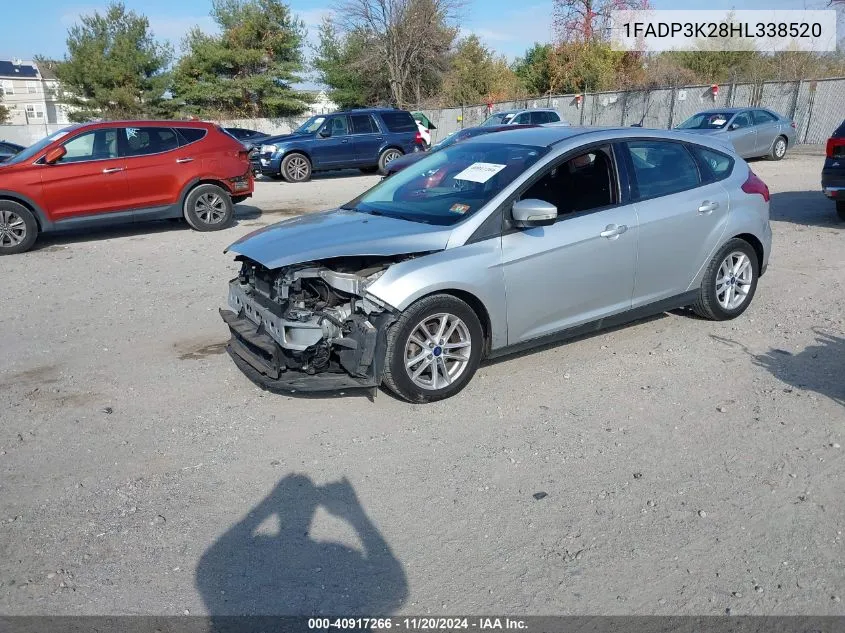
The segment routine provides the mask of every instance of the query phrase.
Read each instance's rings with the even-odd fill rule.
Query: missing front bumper
[[[377,319],[377,336],[371,340],[372,349],[362,348],[357,360],[358,375],[354,376],[348,373],[327,371],[311,374],[289,369],[284,360],[284,352],[278,343],[247,318],[225,309],[220,309],[220,315],[229,327],[231,335],[227,350],[238,368],[256,384],[271,391],[294,392],[318,392],[335,391],[354,388],[372,388],[381,385],[387,326],[394,321],[392,315],[386,314]],[[367,364],[361,363],[360,359],[365,359]]]

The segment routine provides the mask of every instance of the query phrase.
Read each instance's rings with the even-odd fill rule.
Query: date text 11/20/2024
[[[454,618],[444,617],[433,617],[389,618],[308,618],[308,628],[314,630],[379,630],[402,629],[416,631],[441,630],[528,630],[527,623],[523,620],[518,618],[498,617],[479,617],[475,618],[459,617]]]

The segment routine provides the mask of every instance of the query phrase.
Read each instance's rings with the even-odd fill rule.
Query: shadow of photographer
[[[213,622],[217,616],[248,615],[319,615],[368,616],[392,614],[403,604],[408,594],[407,581],[402,566],[392,553],[388,544],[366,514],[349,482],[345,479],[319,487],[306,475],[292,474],[283,478],[269,495],[205,551],[197,567],[196,582]],[[312,521],[319,506],[350,525],[362,544],[363,552],[339,543],[313,540],[310,535]],[[262,526],[269,519],[278,521],[279,530],[273,534]]]

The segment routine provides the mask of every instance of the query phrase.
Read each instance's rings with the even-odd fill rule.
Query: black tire
[[[712,258],[705,271],[697,302],[693,306],[693,310],[702,317],[717,321],[733,319],[742,314],[751,303],[755,294],[758,280],[760,263],[756,252],[752,246],[744,240],[737,238],[733,238],[726,243]],[[750,284],[743,283],[740,275],[732,275],[727,283],[722,285],[724,292],[720,292],[717,288],[717,283],[720,278],[722,266],[728,258],[740,253],[746,256],[750,263],[751,275]],[[730,306],[730,296],[736,296],[737,289],[743,289],[745,294],[742,302],[735,306]],[[728,306],[723,305],[720,301],[720,295],[726,300]]]
[[[0,200],[0,255],[8,255],[22,253],[31,249],[37,238],[39,230],[37,221],[31,211],[19,203],[9,200]]]
[[[312,172],[312,166],[308,157],[303,154],[294,152],[285,156],[281,164],[281,172],[286,181],[293,183],[306,182],[311,178]]]
[[[234,215],[234,209],[230,194],[219,186],[211,184],[201,184],[190,191],[184,203],[183,214],[186,221],[193,229],[201,232],[221,230],[229,226],[232,222]]]
[[[363,167],[359,170],[364,174],[369,174],[367,175],[376,174],[379,170],[379,166],[371,166],[367,167]]]
[[[409,306],[387,332],[384,385],[398,396],[410,402],[420,403],[432,402],[450,397],[462,390],[471,379],[477,369],[483,354],[485,343],[483,330],[478,316],[467,303],[451,295],[439,294],[426,297]],[[422,387],[414,382],[406,366],[406,351],[411,350],[415,354],[427,351],[420,346],[412,343],[413,347],[409,348],[409,339],[416,329],[428,319],[440,314],[446,314],[461,321],[464,327],[463,334],[467,335],[470,343],[470,350],[463,367],[455,378],[443,388]],[[442,341],[430,353],[431,360],[446,353]],[[432,387],[436,386],[431,370],[433,366],[440,367],[435,359],[434,365],[429,361],[428,375],[431,379]],[[448,341],[460,342],[461,332],[456,330]],[[454,361],[452,367],[447,367],[447,372],[456,369],[460,363]],[[442,381],[442,371],[437,378],[437,382]],[[441,359],[444,367],[450,361]]]
[[[772,148],[768,157],[770,160],[777,161],[781,160],[785,156],[788,145],[787,139],[783,136],[778,136],[773,143]]]
[[[383,175],[387,175],[387,165],[393,160],[403,155],[403,153],[398,148],[389,148],[384,150],[379,157],[378,166],[378,172]]]
[[[845,201],[836,201],[836,210],[840,220],[845,221]]]

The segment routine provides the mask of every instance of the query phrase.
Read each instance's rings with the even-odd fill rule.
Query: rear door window
[[[162,153],[179,148],[179,141],[175,131],[171,128],[165,127],[126,127],[125,132],[125,140],[126,156],[141,156]]]
[[[381,112],[379,115],[389,131],[394,133],[417,132],[418,130],[416,123],[410,113],[403,111],[398,111],[394,112]]]
[[[641,200],[659,197],[698,187],[701,183],[697,164],[693,157],[683,144],[669,141],[645,141],[633,140],[626,143],[628,149],[633,176],[632,183],[636,198]]]
[[[777,118],[772,114],[764,110],[754,110],[753,113],[753,119],[755,124],[758,125],[776,122]]]
[[[697,145],[689,145],[688,147],[698,163],[703,181],[708,183],[726,179],[731,173],[735,161],[729,156],[715,150]]]
[[[353,115],[350,117],[351,121],[353,134],[370,134],[379,133],[379,130],[371,115]]]

